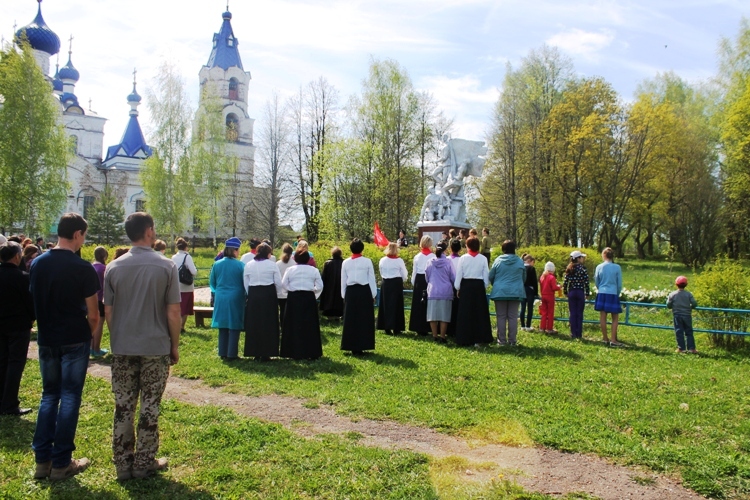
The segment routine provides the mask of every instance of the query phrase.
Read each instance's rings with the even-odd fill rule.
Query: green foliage
[[[9,231],[21,230],[27,234],[47,234],[65,206],[68,185],[67,180],[67,166],[71,143],[59,121],[60,117],[59,104],[55,101],[48,82],[36,62],[28,43],[23,41],[20,51],[9,44],[0,50],[0,95],[3,99],[0,109],[0,228]]]
[[[558,246],[533,246],[520,248],[515,252],[520,256],[526,253],[530,254],[536,259],[535,268],[537,272],[537,276],[541,276],[546,262],[550,261],[554,263],[556,267],[556,275],[561,279],[567,266],[570,261],[570,254],[575,248],[556,245]],[[589,274],[590,279],[593,281],[594,273],[596,266],[602,262],[601,253],[592,248],[580,248],[579,250],[587,255],[586,259],[584,264]],[[499,244],[493,246],[492,255],[493,262],[502,252]]]
[[[110,186],[106,186],[104,190],[96,200],[91,210],[87,221],[89,225],[87,233],[88,237],[93,239],[98,243],[103,243],[106,245],[112,245],[121,241],[125,233],[124,228],[124,209],[122,205],[122,200],[117,197]]]
[[[194,198],[193,187],[188,150],[188,141],[191,112],[184,86],[184,82],[174,66],[166,62],[161,65],[155,84],[156,88],[147,90],[147,102],[155,128],[151,141],[154,146],[154,154],[145,161],[140,173],[140,178],[147,201],[147,210],[155,219],[157,232],[170,235],[169,241],[174,241],[176,235],[182,233],[187,227],[191,205]]]
[[[724,257],[720,258],[706,266],[703,271],[690,282],[689,287],[698,302],[699,306],[721,308],[750,310],[750,271],[737,262]],[[723,330],[747,331],[750,326],[745,316],[711,311],[699,311],[698,314],[706,319],[712,329]],[[714,345],[733,348],[744,345],[743,337],[724,335],[710,335]]]

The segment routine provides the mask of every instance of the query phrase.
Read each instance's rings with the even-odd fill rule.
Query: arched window
[[[226,135],[227,141],[232,142],[237,142],[239,137],[239,130],[238,117],[233,113],[229,113],[226,118]]]
[[[239,100],[238,80],[236,78],[232,77],[229,82],[229,99],[234,100]]]
[[[135,201],[135,208],[136,212],[145,212],[146,210],[146,204],[145,200],[139,199]]]
[[[84,219],[88,219],[90,215],[96,200],[96,196],[85,195],[83,201],[83,215]]]

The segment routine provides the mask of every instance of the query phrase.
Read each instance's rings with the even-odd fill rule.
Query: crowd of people
[[[177,253],[170,259],[164,256],[167,245],[157,238],[153,217],[140,211],[127,217],[125,231],[132,244],[108,263],[107,249],[96,247],[92,264],[79,258],[89,225],[78,213],[64,213],[58,224],[58,245],[43,252],[44,243],[17,236],[0,239],[0,415],[25,415],[33,410],[20,407],[19,390],[30,341],[31,328],[36,321],[42,393],[32,445],[36,461],[35,479],[63,480],[84,471],[91,462],[86,458],[73,459],[75,433],[89,358],[99,358],[110,352],[100,346],[105,321],[109,330],[115,408],[112,439],[113,460],[119,481],[145,477],[167,467],[167,459],[158,457],[158,415],[170,367],[179,361],[179,338],[194,310],[194,280],[198,272],[184,237],[176,240]],[[241,239],[229,237],[211,269],[209,283],[213,296],[212,327],[218,329],[218,355],[227,362],[238,359],[241,333],[246,332],[242,356],[263,362],[277,357],[311,361],[323,356],[319,314],[342,322],[341,349],[358,356],[375,349],[376,329],[395,336],[406,330],[404,284],[410,278],[413,291],[408,329],[444,344],[450,336],[458,346],[516,345],[519,326],[529,332],[536,300],[540,298],[541,332],[557,335],[554,325],[555,295],[568,297],[570,333],[574,339],[582,336],[583,308],[591,290],[583,252],[573,250],[560,287],[551,261],[537,280],[534,256],[516,254],[516,243],[506,239],[495,262],[489,263],[489,231],[484,229],[481,241],[475,231],[445,233],[436,246],[428,234],[419,239],[420,251],[414,256],[411,278],[399,253],[408,243],[402,231],[398,241],[388,244],[377,264],[381,280],[379,295],[373,261],[363,255],[364,243],[355,237],[348,246],[352,256],[343,260],[340,247],[334,247],[320,274],[305,239],[283,244],[277,261],[268,242],[250,239],[250,251],[240,257]],[[604,342],[613,347],[622,346],[617,336],[622,274],[611,248],[605,248],[593,278],[598,290],[595,304]],[[691,312],[698,304],[686,288],[688,279],[680,275],[666,305],[673,310],[678,352],[695,352]],[[497,333],[493,337],[487,293],[495,306]],[[137,428],[134,411],[141,400]]]

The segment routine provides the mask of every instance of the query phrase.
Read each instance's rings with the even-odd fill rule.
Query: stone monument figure
[[[485,157],[487,150],[483,141],[473,141],[461,139],[449,139],[447,134],[441,139],[445,145],[441,148],[437,166],[429,173],[434,183],[425,199],[420,216],[420,222],[426,222],[443,221],[448,224],[466,225],[466,212],[464,190],[465,178],[469,176],[476,177],[481,177],[486,159]]]

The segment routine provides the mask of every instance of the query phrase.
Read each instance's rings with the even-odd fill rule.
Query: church
[[[99,195],[108,185],[122,203],[126,217],[133,212],[146,210],[146,198],[139,179],[139,173],[144,161],[154,153],[146,141],[138,119],[138,108],[142,99],[137,90],[136,73],[134,69],[132,90],[127,96],[129,120],[120,141],[104,149],[104,127],[106,119],[80,104],[75,92],[75,86],[81,75],[73,65],[72,46],[68,49],[68,61],[63,67],[57,67],[54,76],[50,77],[50,58],[59,53],[61,46],[60,38],[50,29],[43,18],[40,0],[37,15],[30,24],[19,29],[15,34],[18,41],[24,34],[43,73],[48,76],[52,91],[60,102],[62,123],[73,142],[74,152],[67,168],[69,188],[65,212],[80,212],[85,218]],[[238,230],[236,219],[246,219],[249,211],[249,196],[253,189],[254,158],[253,131],[254,119],[250,118],[247,107],[247,93],[251,75],[243,69],[236,38],[231,25],[232,14],[227,11],[222,14],[222,24],[219,32],[214,34],[208,63],[199,70],[200,95],[204,96],[204,88],[208,87],[217,94],[221,103],[223,122],[226,126],[227,154],[238,158],[238,168],[228,200],[233,206],[227,212],[234,210],[234,217],[228,213],[227,219],[235,218],[234,225],[227,220],[223,232],[232,233]],[[199,232],[194,218],[187,214],[192,231],[187,232],[187,236],[213,236]]]

